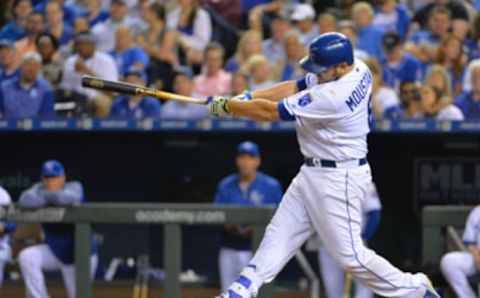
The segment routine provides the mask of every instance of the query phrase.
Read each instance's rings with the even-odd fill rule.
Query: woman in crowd
[[[430,86],[440,95],[447,100],[451,100],[453,98],[452,83],[449,74],[444,66],[437,64],[433,64],[429,69],[425,77],[424,83]]]
[[[459,121],[464,120],[464,116],[461,110],[456,106],[452,104],[452,99],[446,101],[432,86],[426,85],[422,85],[420,89],[421,102],[420,103],[423,113],[427,117],[431,117],[437,120],[449,120],[453,121],[454,120]]]
[[[225,68],[226,71],[234,73],[243,68],[248,59],[254,55],[258,54],[262,54],[262,36],[260,32],[254,30],[250,30],[243,33],[237,45],[237,48],[234,56],[227,61]]]
[[[457,37],[453,35],[449,35],[443,39],[438,49],[436,58],[435,62],[445,67],[449,75],[452,82],[453,90],[453,94],[456,96],[460,94],[462,90],[462,81],[464,73],[464,66],[467,61],[467,57],[464,53],[462,41]]]
[[[39,52],[42,58],[42,71],[43,77],[49,81],[54,88],[58,87],[61,80],[63,67],[62,62],[58,53],[59,44],[57,39],[53,35],[49,33],[43,33],[38,35],[36,39],[36,45]]]

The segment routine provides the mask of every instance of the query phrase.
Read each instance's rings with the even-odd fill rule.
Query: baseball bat
[[[343,294],[343,298],[350,298],[351,294],[351,290],[353,281],[351,273],[347,272],[346,272],[345,276],[345,280]]]
[[[119,81],[115,81],[105,80],[97,77],[91,76],[83,76],[81,82],[82,80],[82,86],[85,87],[101,90],[121,93],[123,94],[136,95],[149,96],[167,100],[173,100],[181,102],[199,104],[207,104],[207,99],[195,98],[178,94],[162,91],[157,89],[128,83]]]

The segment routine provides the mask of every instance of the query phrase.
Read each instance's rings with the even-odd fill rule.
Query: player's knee
[[[18,257],[18,261],[21,268],[31,268],[35,267],[38,262],[37,258],[35,255],[34,251],[30,248],[25,248],[19,253]]]
[[[457,266],[458,262],[455,252],[452,253],[448,253],[443,256],[440,263],[440,268],[441,270],[444,274],[449,271],[453,269]]]

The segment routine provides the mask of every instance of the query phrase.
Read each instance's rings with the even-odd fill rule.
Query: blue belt
[[[342,167],[338,165],[342,163],[343,162],[337,162],[332,160],[328,160],[316,158],[305,158],[305,165],[309,167],[317,167],[317,166],[329,168],[337,168]],[[354,164],[360,166],[367,164],[367,158],[362,158],[357,160],[355,160],[358,161],[358,165],[357,163]],[[354,160],[351,162],[355,162]]]

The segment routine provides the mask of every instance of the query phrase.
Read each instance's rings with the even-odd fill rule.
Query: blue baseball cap
[[[240,143],[237,148],[237,153],[238,155],[243,154],[247,154],[257,157],[261,156],[260,155],[260,151],[258,145],[255,143],[250,141],[247,141]]]
[[[63,166],[59,161],[55,160],[46,160],[42,165],[41,172],[41,176],[44,177],[54,177],[63,176],[65,175],[65,171]]]
[[[0,48],[14,48],[14,44],[13,41],[12,41],[8,39],[0,39]]]

